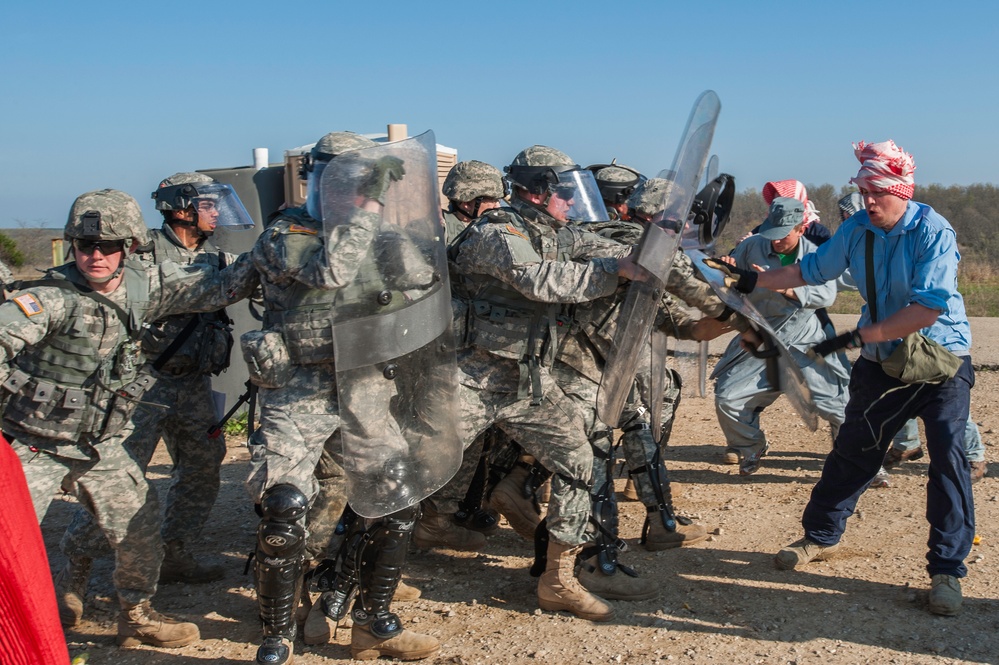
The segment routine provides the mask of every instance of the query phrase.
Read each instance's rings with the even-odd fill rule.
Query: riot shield
[[[659,175],[674,183],[665,194],[662,211],[646,228],[635,253],[635,262],[647,272],[646,280],[631,282],[621,310],[618,329],[610,349],[597,398],[598,415],[607,425],[616,426],[635,377],[642,348],[652,348],[651,367],[653,372],[665,372],[665,358],[663,344],[648,345],[649,336],[664,288],[666,278],[690,210],[692,200],[707,159],[721,103],[714,91],[706,91],[699,96],[691,112],[671,169]],[[650,396],[650,404],[659,404],[662,398],[662,394]],[[664,354],[657,358],[657,350]]]
[[[698,250],[688,250],[687,254],[696,268],[715,292],[728,306],[746,316],[764,339],[765,350],[758,357],[772,358],[776,363],[776,367],[768,361],[768,381],[777,389],[782,391],[809,428],[813,431],[817,430],[818,422],[817,414],[812,401],[811,394],[801,369],[790,354],[789,350],[766,320],[743,294],[726,286],[722,272],[705,264],[706,255]]]
[[[335,273],[353,275],[352,280],[337,291],[333,313],[333,336],[348,502],[360,516],[371,518],[387,515],[418,502],[444,485],[456,473],[463,454],[457,428],[457,373],[447,266],[438,193],[435,142],[432,131],[418,137],[343,154],[331,160],[322,173],[320,191],[328,260]]]
[[[674,339],[672,343],[673,367],[681,377],[684,397],[706,397],[706,366],[708,342],[685,339]],[[698,310],[688,311],[692,319],[699,319],[702,315]]]

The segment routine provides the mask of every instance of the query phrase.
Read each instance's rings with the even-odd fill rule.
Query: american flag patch
[[[29,293],[13,298],[13,301],[21,308],[25,315],[29,317],[41,313],[43,310],[41,305],[38,301],[32,294]]]

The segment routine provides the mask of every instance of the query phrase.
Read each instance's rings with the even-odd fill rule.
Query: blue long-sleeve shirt
[[[849,268],[865,302],[858,325],[862,327],[872,323],[866,264],[866,234],[869,229],[875,234],[874,251],[876,306],[879,322],[910,304],[918,304],[941,312],[936,321],[920,332],[958,355],[969,355],[972,339],[962,297],[957,288],[957,268],[960,258],[955,233],[949,222],[927,205],[909,201],[905,213],[899,222],[888,232],[873,226],[866,211],[859,211],[841,225],[830,240],[819,247],[816,252],[803,257],[800,263],[803,280],[812,285],[835,279]],[[874,360],[884,359],[894,350],[900,339],[865,345],[862,352],[865,357]]]

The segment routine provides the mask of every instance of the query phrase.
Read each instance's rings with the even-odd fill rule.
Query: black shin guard
[[[632,571],[618,562],[618,553],[628,547],[618,536],[618,507],[613,485],[614,447],[612,446],[609,453],[594,444],[593,449],[594,457],[605,464],[605,481],[591,493],[591,509],[590,522],[596,527],[596,537],[593,543],[585,547],[580,555],[584,561],[595,555],[597,560],[597,570],[606,575],[613,575],[620,568],[630,575]],[[599,438],[610,438],[612,433],[608,432]]]
[[[677,516],[672,503],[671,489],[666,469],[661,459],[661,449],[657,448],[655,453],[644,469],[634,470],[633,473],[646,472],[658,505],[646,507],[648,512],[642,531],[640,543],[645,545],[651,525],[649,520],[653,519],[653,513],[657,513],[665,529],[670,532],[675,532],[679,524],[687,525],[693,523],[689,519]]]
[[[316,568],[315,575],[317,588],[321,593],[320,606],[325,615],[338,623],[346,616],[350,600],[358,590],[359,580],[357,569],[360,553],[365,546],[369,536],[348,504],[338,525],[336,535],[343,538],[333,557],[325,560]]]
[[[374,636],[384,640],[399,634],[403,630],[399,617],[389,610],[392,598],[401,579],[402,569],[406,561],[408,547],[419,513],[419,506],[413,506],[382,518],[366,530],[368,537],[359,551],[358,568],[360,584],[359,593],[352,611],[352,617],[355,623],[368,626]]]
[[[298,489],[289,484],[281,484],[268,489],[261,500],[262,519],[257,530],[258,542],[254,563],[259,611],[264,637],[278,637],[294,640],[296,629],[294,614],[301,589],[301,581],[304,564],[306,531],[302,524],[308,507],[308,500]]]

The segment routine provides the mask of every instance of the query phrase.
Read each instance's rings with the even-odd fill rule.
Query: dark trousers
[[[845,420],[802,517],[806,538],[827,547],[839,541],[861,495],[876,475],[895,434],[908,419],[918,416],[923,420],[926,432],[926,447],[930,458],[926,515],[930,528],[927,558],[929,575],[942,574],[965,577],[967,570],[963,562],[970,550],[974,536],[974,507],[969,468],[963,445],[964,430],[969,414],[970,390],[974,383],[974,372],[970,357],[966,357],[955,378],[938,385],[903,383],[885,374],[880,364],[861,358],[854,365],[850,382],[850,399],[845,411]]]

